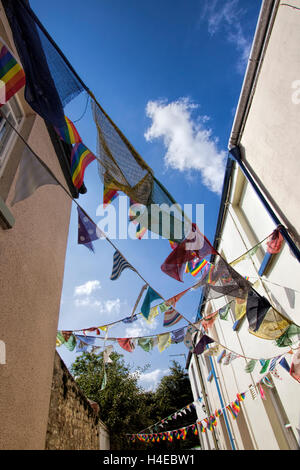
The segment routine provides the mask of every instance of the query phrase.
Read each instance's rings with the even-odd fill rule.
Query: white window
[[[11,149],[17,137],[17,135],[13,129],[4,118],[0,114],[0,176],[3,171],[4,167],[6,163]],[[1,107],[1,111],[6,117],[14,128],[18,130],[20,129],[23,119],[23,113],[21,108],[16,97],[12,97],[9,101]]]

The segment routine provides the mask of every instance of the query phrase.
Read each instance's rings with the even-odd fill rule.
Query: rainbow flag
[[[193,276],[196,276],[208,263],[204,258],[203,260],[199,260],[198,262],[191,261],[193,262],[188,262],[186,266],[186,272],[190,272]]]
[[[71,120],[67,117],[65,115],[65,119],[66,123],[64,127],[65,128],[55,128],[56,131],[62,140],[67,143],[73,145],[73,144],[77,144],[82,142],[81,138],[75,126]]]
[[[237,399],[240,401],[238,402],[244,401],[245,397],[245,393],[237,393]]]
[[[20,65],[8,49],[3,43],[0,43],[0,78],[2,87],[0,87],[0,107],[4,104],[16,93],[25,85],[25,73]]]
[[[112,182],[108,183],[104,180],[103,199],[103,206],[104,208],[109,204],[119,195],[118,190],[114,184]]]
[[[80,143],[74,145],[71,156],[71,168],[72,180],[75,187],[79,189],[82,186],[86,167],[96,158],[90,151],[86,146]]]

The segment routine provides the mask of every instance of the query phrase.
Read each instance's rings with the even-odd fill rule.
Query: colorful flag
[[[294,353],[291,365],[290,370],[289,372],[292,377],[300,383],[300,349],[298,348]]]
[[[56,131],[61,139],[62,140],[68,144],[72,145],[74,144],[78,144],[82,142],[82,140],[75,126],[71,120],[66,116],[64,116],[65,120],[65,126],[62,128],[55,128]]]
[[[107,175],[105,172],[104,177],[103,197],[103,206],[104,208],[114,200],[119,194],[119,189]]]
[[[280,252],[283,244],[284,239],[279,229],[275,229],[273,233],[272,233],[267,241],[267,252],[270,254],[276,254]]]
[[[1,86],[0,93],[0,107],[4,104],[16,93],[25,85],[25,74],[22,68],[12,54],[4,44],[0,40],[0,82]]]
[[[71,156],[71,168],[72,180],[75,187],[79,189],[82,186],[84,178],[84,174],[87,167],[90,163],[96,159],[96,158],[84,144],[80,143],[74,145]]]
[[[119,277],[123,271],[123,270],[128,268],[134,271],[135,271],[135,268],[128,263],[118,250],[116,250],[114,254],[113,260],[113,264],[112,273],[110,278],[111,280],[115,280],[119,278]]]
[[[186,272],[188,272],[194,276],[194,277],[198,275],[198,273],[209,263],[204,259],[202,260],[192,261],[187,263],[186,268]]]
[[[246,364],[245,371],[247,373],[251,373],[254,369],[257,362],[257,360],[253,359],[252,359]]]
[[[171,308],[165,312],[164,315],[164,319],[163,326],[165,327],[169,327],[174,325],[178,323],[183,317],[177,311],[172,308]]]
[[[19,170],[18,177],[15,188],[15,192],[13,200],[11,203],[12,206],[17,203],[25,199],[33,194],[35,190],[41,186],[49,184],[54,185],[58,185],[58,183],[51,174],[42,164],[32,153],[27,147],[25,147],[21,159],[19,166]]]
[[[150,311],[151,304],[154,300],[159,299],[161,299],[161,297],[149,286],[145,297],[141,308],[141,312],[143,316],[147,319],[148,319]]]
[[[216,253],[216,252],[210,243],[203,234],[201,234],[196,224],[192,224],[192,228],[189,236],[176,246],[161,266],[162,271],[166,274],[183,283],[182,279],[185,268],[187,262],[191,261],[195,258],[195,254],[201,261],[206,256],[210,254]]]

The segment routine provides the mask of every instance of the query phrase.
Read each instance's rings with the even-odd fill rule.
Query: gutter
[[[257,79],[260,71],[260,67],[264,57],[266,48],[270,37],[276,14],[278,8],[281,0],[263,0],[254,37],[246,71],[240,95],[234,120],[228,145],[229,150],[239,144],[255,90]]]

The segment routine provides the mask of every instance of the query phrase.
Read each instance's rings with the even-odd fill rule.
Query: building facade
[[[237,149],[241,161],[230,158],[228,160],[214,246],[227,262],[231,263],[267,237],[281,223],[286,229],[283,246],[278,254],[269,254],[264,243],[238,263],[234,263],[234,269],[243,276],[247,276],[257,292],[268,300],[277,312],[294,324],[299,325],[300,285],[300,266],[296,251],[299,247],[299,221],[297,176],[300,170],[298,128],[300,113],[300,106],[297,99],[297,82],[300,78],[300,55],[296,50],[300,37],[300,1],[292,1],[287,5],[277,1],[263,1],[251,53],[229,142],[229,150]],[[203,420],[218,410],[222,411],[211,431],[199,432],[202,449],[233,450],[292,450],[299,449],[300,414],[299,383],[289,372],[295,349],[299,346],[299,335],[293,336],[291,345],[279,347],[275,340],[279,337],[274,330],[274,339],[265,339],[250,332],[246,316],[242,314],[234,298],[225,321],[219,314],[207,334],[216,341],[200,355],[193,354],[189,356],[188,369],[194,398],[203,397],[198,407],[198,420]],[[208,302],[205,292],[200,304],[198,320],[216,311],[233,299],[225,296]],[[245,398],[239,404],[240,410],[236,417],[226,407],[236,400],[237,394],[244,394]],[[286,360],[276,364],[275,370],[270,371],[271,358],[282,357]],[[246,372],[245,368],[254,358],[256,362],[252,371]],[[223,360],[230,352],[237,356],[230,361]],[[214,354],[213,348],[216,344],[220,346]]]
[[[51,170],[60,183],[66,187],[74,198],[79,194],[72,184],[71,176],[68,172],[69,150],[56,135],[54,131],[24,100],[24,87],[0,108],[1,112],[8,118],[13,127],[1,116],[0,121],[0,298],[0,334],[1,348],[0,381],[0,449],[44,449],[46,437],[57,329],[71,206],[71,200],[58,185],[45,185],[37,189],[32,196],[19,202],[12,207],[12,201],[19,172],[18,168],[25,145],[16,130]],[[1,39],[18,59],[17,53],[9,24],[2,3],[0,3],[0,33]]]

